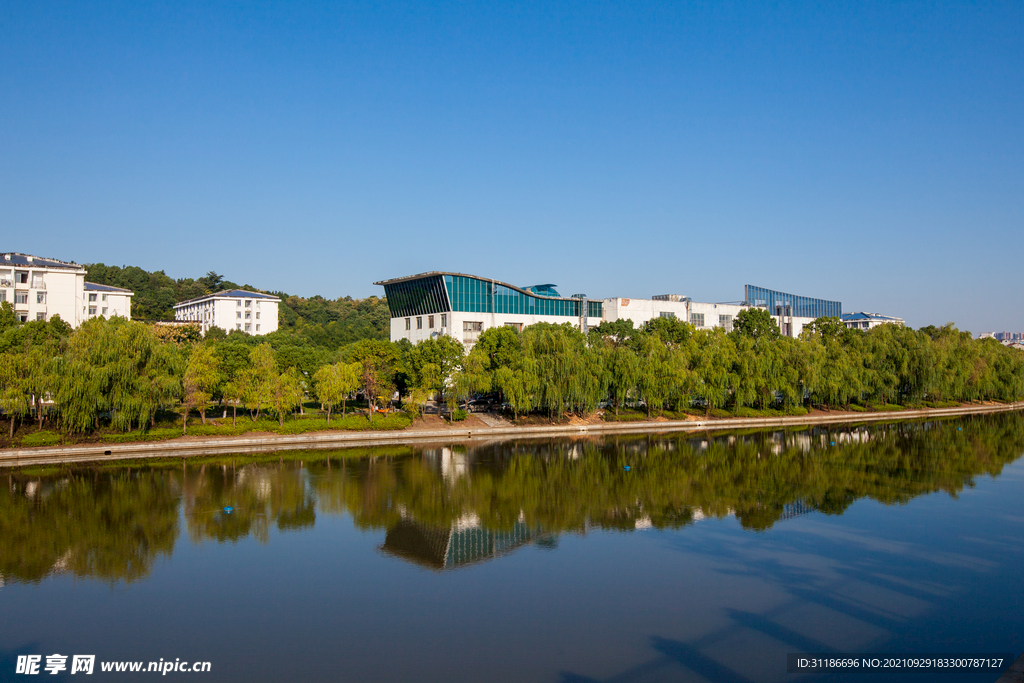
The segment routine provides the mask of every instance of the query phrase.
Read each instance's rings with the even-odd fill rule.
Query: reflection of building
[[[213,327],[218,327],[228,332],[235,330],[241,331],[254,335],[264,335],[278,330],[278,307],[280,300],[276,297],[270,295],[242,290],[230,290],[206,295],[174,304],[175,320],[199,323],[203,334]]]
[[[391,341],[406,339],[415,343],[442,335],[450,336],[468,345],[473,345],[485,329],[506,326],[518,329],[541,322],[574,324],[584,331],[598,323],[628,320],[638,327],[659,316],[680,319],[700,329],[720,327],[730,331],[739,312],[750,307],[764,307],[774,318],[785,336],[796,336],[812,319],[825,315],[841,316],[841,303],[787,294],[748,285],[744,302],[722,303],[700,303],[680,294],[665,294],[646,299],[618,297],[590,301],[583,293],[564,298],[549,284],[520,287],[492,279],[458,273],[434,271],[375,283],[384,287],[391,315]]]
[[[475,519],[469,520],[458,520],[448,527],[437,527],[418,523],[410,519],[403,520],[388,530],[381,550],[386,553],[428,568],[437,570],[454,569],[485,561],[511,552],[524,545],[536,542],[551,544],[552,537],[522,522],[517,522],[511,531],[493,531],[480,527]]]

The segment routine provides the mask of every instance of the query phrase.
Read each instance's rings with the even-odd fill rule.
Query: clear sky
[[[166,271],[171,277],[197,277],[212,269],[237,282],[306,296],[383,295],[372,281],[432,270],[457,270],[525,285],[554,281],[565,295],[582,291],[594,298],[680,293],[705,301],[739,301],[746,283],[842,301],[845,308],[902,316],[913,326],[952,321],[971,331],[1024,330],[1024,2],[541,2],[465,3],[49,2],[6,0],[0,9],[0,250]]]

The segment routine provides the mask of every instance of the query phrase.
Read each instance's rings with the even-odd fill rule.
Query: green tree
[[[214,392],[221,380],[218,360],[211,347],[206,345],[198,345],[192,349],[186,365],[183,380],[183,397],[181,405],[183,424],[183,433],[187,433],[187,420],[190,410],[197,409],[200,413],[202,421],[206,425],[205,415],[207,408]]]
[[[323,366],[314,374],[314,382],[316,394],[326,407],[328,425],[333,407],[340,401],[343,406],[343,418],[345,413],[345,402],[348,396],[359,387],[361,366],[357,363],[335,363],[337,364]]]
[[[292,410],[302,402],[304,394],[302,384],[297,372],[292,368],[276,375],[271,382],[270,404],[274,409],[278,417],[279,425],[283,427],[284,415]]]
[[[773,339],[780,337],[779,326],[766,308],[749,308],[740,311],[734,319],[734,332],[740,336],[746,336],[756,339],[766,338]]]

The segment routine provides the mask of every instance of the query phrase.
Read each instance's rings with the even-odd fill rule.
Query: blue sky
[[[845,309],[900,315],[914,326],[951,321],[971,331],[1024,330],[1021,267],[1024,241],[1024,4],[1019,2],[623,3],[53,3],[6,1],[0,13],[0,248],[71,260],[162,269],[173,277],[197,277],[212,269],[235,281],[306,296],[381,295],[372,281],[430,270],[456,270],[526,285],[554,281],[565,294],[641,297],[673,292],[708,301],[739,300],[747,283],[843,301]]]

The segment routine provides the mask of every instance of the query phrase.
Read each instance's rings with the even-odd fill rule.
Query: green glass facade
[[[569,317],[579,318],[580,299],[538,296],[526,291],[497,282],[464,275],[450,274],[432,274],[419,278],[383,284],[392,317],[404,317],[438,313],[446,311]],[[587,301],[587,317],[602,318],[602,301]]]

